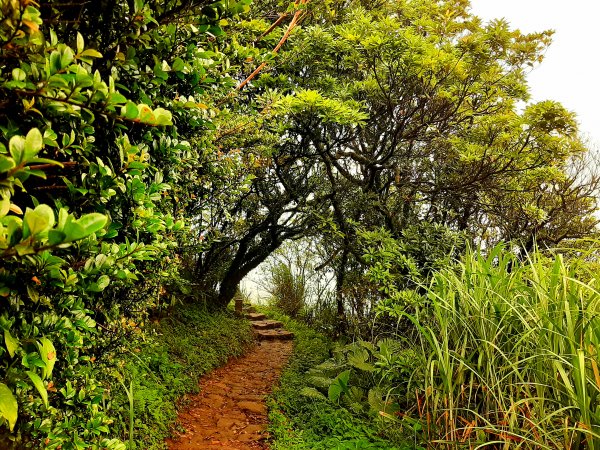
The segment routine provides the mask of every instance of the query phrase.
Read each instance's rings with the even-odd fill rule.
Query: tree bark
[[[346,330],[346,321],[344,303],[344,297],[343,292],[349,253],[347,245],[344,245],[344,249],[341,256],[340,262],[336,271],[336,301],[338,321],[337,328],[338,335],[342,335]]]

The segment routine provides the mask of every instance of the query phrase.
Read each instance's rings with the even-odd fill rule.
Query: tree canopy
[[[260,127],[262,137],[270,136],[267,164],[260,171],[274,173],[270,186],[276,186],[277,201],[289,201],[301,194],[306,201],[301,212],[293,202],[295,220],[301,225],[308,215],[320,225],[302,228],[289,237],[311,233],[330,249],[329,264],[336,270],[338,288],[342,289],[345,273],[352,264],[364,265],[360,231],[382,227],[396,237],[420,223],[439,225],[489,245],[507,239],[530,251],[534,245],[547,246],[592,233],[597,222],[593,214],[598,183],[597,176],[581,177],[574,168],[588,158],[585,146],[579,138],[574,114],[555,101],[530,103],[526,72],[541,61],[552,32],[523,34],[500,19],[486,24],[470,12],[468,1],[414,1],[410,2],[347,3],[342,10],[333,5],[308,6],[301,29],[296,29],[275,61],[244,87],[236,102],[257,104],[266,120],[253,123]],[[261,36],[271,25],[258,19],[240,24],[237,41],[264,46]],[[258,189],[250,199],[268,210]],[[296,168],[292,172],[280,169],[281,164]],[[257,190],[262,177],[256,177],[254,186]],[[293,218],[286,212],[286,227]]]

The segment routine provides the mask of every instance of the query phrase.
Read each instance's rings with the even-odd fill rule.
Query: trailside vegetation
[[[391,299],[377,309],[375,322],[395,321],[396,327],[383,332],[375,327],[370,331],[379,333],[337,345],[329,355],[321,354],[323,362],[316,361],[292,382],[283,377],[284,393],[293,383],[305,399],[291,401],[283,395],[276,407],[289,409],[297,405],[326,404],[321,410],[336,406],[346,422],[359,415],[394,445],[431,448],[464,448],[468,446],[493,447],[595,449],[599,444],[597,408],[600,389],[598,374],[598,302],[600,298],[596,273],[597,244],[593,252],[587,251],[575,258],[566,258],[562,252],[544,254],[536,250],[520,258],[502,244],[485,251],[468,250],[461,259],[434,271],[429,282],[420,286],[420,302],[409,307]],[[295,423],[294,436],[310,435],[316,427],[310,420]],[[290,436],[281,430],[275,439],[284,447]],[[328,418],[319,418],[319,427],[328,427]],[[394,292],[393,281],[381,282]],[[301,338],[297,350],[299,358],[303,353]]]
[[[0,412],[3,447],[12,442],[17,448],[125,449],[113,421],[111,384],[113,375],[127,382],[125,368],[114,364],[123,342],[143,333],[149,319],[192,291],[179,274],[182,248],[187,245],[186,234],[192,223],[188,209],[196,200],[191,186],[219,181],[215,173],[235,172],[235,165],[219,160],[207,135],[214,127],[215,101],[230,92],[235,83],[229,73],[228,58],[218,50],[228,19],[248,10],[249,1],[166,1],[74,2],[7,0],[0,2],[0,296],[0,325],[4,338],[0,353]]]
[[[307,230],[327,252],[322,262],[335,273],[338,315],[345,316],[345,293],[365,269],[363,233],[379,230],[399,240],[410,234],[413,259],[417,269],[426,270],[427,246],[453,247],[456,233],[489,246],[507,240],[531,252],[535,244],[548,248],[564,240],[585,237],[594,232],[598,176],[575,170],[588,156],[578,133],[574,115],[555,101],[529,103],[522,111],[517,104],[530,100],[525,72],[540,62],[551,37],[551,32],[524,34],[499,19],[486,24],[469,12],[469,1],[416,1],[349,2],[339,9],[336,4],[314,6],[302,27],[280,56],[282,61],[253,82],[251,89],[270,99],[292,91],[295,95],[284,100],[288,108],[280,122],[268,123],[284,129],[272,165],[288,195],[293,195],[300,186],[311,187],[309,213],[318,219],[316,225]],[[296,163],[293,171],[279,170],[278,165]],[[293,176],[303,170],[305,181],[299,184]]]
[[[288,366],[281,376],[281,387],[271,396],[269,417],[274,438],[272,448],[285,450],[316,449],[353,449],[390,450],[416,448],[405,443],[399,446],[381,437],[380,429],[355,410],[347,409],[339,401],[339,396],[332,396],[333,401],[328,401],[326,397],[313,387],[314,383],[320,384],[322,388],[333,390],[330,386],[340,384],[339,378],[335,381],[319,375],[315,367],[323,367],[335,345],[329,338],[307,326],[282,314],[275,309],[266,309],[267,314],[283,321],[287,329],[295,333],[294,353]]]
[[[112,369],[114,375],[108,378],[113,385],[111,394],[112,404],[109,410],[115,419],[111,427],[114,434],[125,437],[131,448],[149,450],[165,448],[164,439],[170,436],[173,431],[179,406],[188,406],[189,400],[186,395],[198,392],[198,379],[207,372],[227,362],[229,357],[238,356],[248,349],[254,342],[249,322],[233,315],[230,311],[209,311],[202,303],[190,302],[181,305],[169,316],[156,321],[141,335],[124,345],[115,361],[106,367],[107,372]]]
[[[193,383],[174,375],[173,354],[195,377],[221,359],[212,353],[236,353],[247,339],[246,328],[224,314],[242,279],[290,241],[297,241],[296,258],[274,264],[272,294],[288,312],[339,339],[335,349],[301,327],[296,356],[277,397],[284,405],[282,415],[273,414],[276,447],[284,448],[286,423],[307,433],[291,433],[299,446],[385,445],[459,448],[484,445],[592,449],[598,446],[597,260],[597,195],[600,181],[595,155],[578,135],[576,116],[556,101],[531,102],[525,73],[541,62],[552,32],[524,34],[501,19],[485,23],[471,12],[468,0],[307,1],[193,0],[44,1],[0,0],[0,444],[16,448],[91,449],[160,448],[159,438],[135,441],[152,421],[164,436],[174,409],[145,410],[152,401],[172,402]],[[206,340],[202,328],[183,342],[168,341],[188,329],[190,321],[203,323],[208,337],[222,324],[224,337]],[[314,408],[309,399],[327,410],[313,422],[291,420],[289,410],[305,418]],[[201,346],[207,366],[178,345]],[[303,386],[301,399],[291,387],[294,382]],[[169,394],[157,386],[174,383]]]
[[[525,72],[540,62],[551,37],[550,31],[525,35],[501,20],[484,23],[470,12],[469,1],[347,2],[341,10],[332,3],[314,6],[294,41],[283,51],[280,62],[251,85],[265,97],[294,92],[286,101],[289,109],[276,126],[286,129],[277,149],[281,161],[295,160],[316,188],[309,197],[317,225],[299,235],[309,243],[296,256],[316,258],[308,267],[329,272],[332,282],[328,296],[310,297],[304,261],[277,259],[269,290],[276,306],[293,308],[294,315],[342,340],[325,363],[316,364],[294,382],[310,401],[336,405],[347,420],[361,414],[397,445],[449,448],[493,447],[544,448],[595,448],[599,445],[597,416],[599,382],[595,332],[598,314],[596,276],[598,241],[580,240],[596,235],[598,179],[593,158],[578,135],[575,115],[554,101],[530,102]],[[302,445],[302,433],[312,434],[314,424],[307,420],[292,425],[296,432],[277,434],[276,445]],[[298,185],[282,173],[280,180],[292,192]],[[326,417],[317,426],[327,427]]]

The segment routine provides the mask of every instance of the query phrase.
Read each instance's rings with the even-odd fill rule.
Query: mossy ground
[[[228,311],[210,312],[201,304],[186,304],[179,307],[166,317],[153,323],[142,338],[131,342],[124,358],[124,385],[128,388],[131,381],[134,400],[134,440],[136,449],[150,450],[165,449],[164,441],[177,419],[177,404],[185,401],[186,394],[198,392],[198,379],[212,369],[225,363],[229,357],[242,354],[253,341],[250,323]],[[129,403],[124,387],[117,384],[112,389],[120,391],[114,403],[123,437],[128,439]]]

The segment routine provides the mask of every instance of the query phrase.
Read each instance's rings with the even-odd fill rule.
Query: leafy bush
[[[291,317],[296,317],[301,313],[305,306],[306,297],[306,281],[302,275],[296,273],[293,267],[281,261],[270,265],[270,276],[268,289],[271,296],[271,301],[275,307]]]
[[[320,394],[310,396],[311,380],[315,373],[310,370],[328,358],[333,345],[326,337],[306,326],[269,309],[269,314],[284,322],[286,327],[295,333],[294,350],[288,367],[282,374],[279,388],[274,393],[269,403],[270,410],[269,415],[274,441],[271,446],[275,449],[289,450],[296,449],[382,449],[390,450],[400,448],[407,449],[415,447],[408,445],[397,447],[379,436],[378,429],[350,410],[325,398]]]
[[[337,347],[333,352],[333,357],[307,371],[308,382],[315,387],[304,392],[310,395],[316,394],[315,390],[323,392],[331,402],[343,404],[354,412],[377,418],[381,416],[386,417],[397,410],[398,397],[407,398],[407,381],[412,373],[420,355],[413,350],[404,348],[400,342],[385,337],[374,344],[366,341],[360,341]]]
[[[236,84],[228,74],[229,62],[218,50],[225,20],[247,9],[249,1],[194,2],[189,0],[93,2],[6,0],[0,1],[0,262],[1,327],[5,341],[0,351],[0,443],[21,448],[76,449],[125,448],[115,434],[114,419],[107,414],[112,400],[105,372],[125,370],[114,363],[123,342],[141,333],[152,312],[179,297],[179,253],[190,223],[189,206],[198,204],[193,186],[209,184],[218,167],[224,179],[236,166],[212,156],[212,140],[205,135],[216,126],[210,121],[216,114],[213,102]]]

